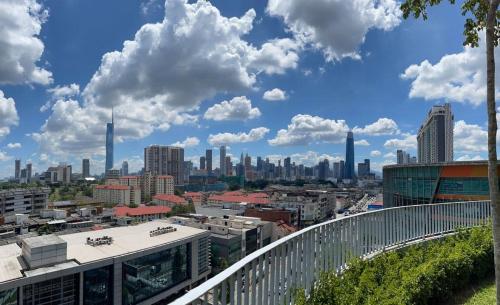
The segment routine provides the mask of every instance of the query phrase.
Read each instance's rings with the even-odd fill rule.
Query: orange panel
[[[441,177],[487,177],[488,173],[487,172],[487,165],[460,165],[456,166],[443,166],[441,173]]]
[[[436,194],[435,199],[452,200],[474,201],[479,200],[489,200],[489,196],[487,195],[472,195],[452,194]]]

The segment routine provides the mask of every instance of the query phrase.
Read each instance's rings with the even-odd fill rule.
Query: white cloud
[[[238,96],[240,97],[235,97],[229,101],[222,101],[221,103],[213,105],[212,107],[208,108],[204,115],[205,119],[218,121],[235,120],[245,120],[257,118],[261,115],[260,111],[257,107],[253,108],[250,100],[244,96]]]
[[[13,158],[3,151],[0,151],[0,162],[2,162],[7,161],[12,159]]]
[[[392,159],[396,158],[396,154],[392,152],[388,152],[390,153],[386,153],[384,156],[384,158],[388,159]]]
[[[268,140],[268,143],[273,146],[307,145],[313,143],[319,143],[323,142],[334,143],[342,143],[346,137],[346,133],[350,130],[344,120],[335,120],[325,119],[318,116],[314,116],[303,114],[298,114],[292,118],[288,128],[279,130],[275,138]]]
[[[355,141],[354,140],[354,145],[359,146],[369,146],[370,144],[367,140],[363,139]]]
[[[455,123],[454,130],[454,151],[457,152],[468,153],[487,152],[487,140],[488,138],[487,131],[482,128],[481,126],[473,124],[467,124],[465,121],[461,120]]]
[[[366,34],[372,29],[391,30],[400,23],[401,12],[399,8],[399,3],[395,0],[385,0],[381,1],[371,0],[317,0],[313,2],[306,0],[269,0],[266,11],[272,16],[282,17],[284,22],[297,40],[304,44],[311,44],[314,48],[322,50],[328,61],[340,60],[345,57],[359,58],[358,47],[364,42]]]
[[[47,89],[47,92],[51,94],[54,99],[62,99],[72,97],[79,94],[80,92],[80,88],[78,84],[72,83],[72,84],[63,86],[57,85],[57,86],[53,88]]]
[[[384,144],[384,147],[388,149],[400,149],[407,150],[416,149],[417,147],[417,136],[408,133],[404,133],[401,135],[405,138],[399,139],[391,139],[387,140]]]
[[[398,134],[399,130],[398,126],[394,120],[387,118],[381,118],[377,120],[377,121],[362,128],[355,126],[352,131],[356,134],[361,134],[373,136],[389,135]]]
[[[214,135],[210,134],[207,141],[210,145],[214,146],[218,146],[226,144],[237,143],[241,143],[252,142],[260,140],[269,132],[269,129],[264,127],[260,127],[252,129],[247,133],[242,132],[236,133],[219,133]]]
[[[334,156],[327,154],[322,154],[315,151],[310,150],[303,153],[295,153],[290,155],[291,161],[297,164],[303,164],[306,166],[312,166],[316,165],[321,161],[328,159],[332,168],[332,162],[338,162],[343,159],[338,156]],[[271,155],[267,155],[264,159],[268,158],[271,163],[277,164],[278,160],[281,160],[283,166],[283,160],[288,156],[279,154],[273,154]]]
[[[12,149],[17,149],[22,147],[21,143],[8,143],[7,146],[7,148]]]
[[[467,103],[477,106],[486,101],[486,67],[484,33],[480,34],[479,47],[475,48],[465,46],[461,52],[443,56],[437,63],[433,64],[426,59],[419,64],[414,64],[408,67],[400,77],[404,79],[412,80],[409,96],[412,98],[422,98],[429,100],[443,99],[456,102]],[[496,49],[495,55],[500,57],[500,51]],[[500,82],[497,78],[496,85],[499,88]],[[500,70],[500,64],[497,63],[496,69]],[[497,90],[496,95],[499,96],[499,91]]]
[[[476,155],[472,156],[465,154],[467,155],[463,155],[457,158],[456,161],[472,161],[485,160],[480,155]]]
[[[285,91],[278,88],[273,88],[275,89],[269,90],[264,92],[263,97],[264,100],[273,101],[281,101],[287,99],[286,93]]]
[[[373,157],[378,157],[382,155],[382,153],[378,150],[374,150],[370,152],[370,156]]]
[[[181,141],[178,141],[172,144],[172,146],[176,146],[184,148],[188,148],[197,146],[200,142],[200,140],[196,137],[187,137],[184,141],[180,142]]]
[[[42,26],[48,16],[48,11],[43,8],[42,5],[35,0],[2,0],[0,6],[0,84],[12,84],[35,83],[45,85],[52,83],[52,73],[36,65],[41,59],[44,49],[44,45],[39,36]]]
[[[14,99],[5,97],[3,92],[4,91],[0,90],[0,139],[1,139],[10,133],[10,128],[13,126],[17,126],[19,121],[19,117],[18,116]]]

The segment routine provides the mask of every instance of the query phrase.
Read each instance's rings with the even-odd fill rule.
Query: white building
[[[157,176],[155,177],[156,183],[156,194],[162,194],[173,195],[174,193],[174,180],[173,176],[168,175],[164,175],[162,176]]]
[[[0,190],[0,222],[2,218],[5,223],[16,222],[16,214],[33,214],[37,215],[42,210],[47,208],[47,201],[50,189],[45,187],[43,188],[32,188],[20,189]]]
[[[445,105],[437,106],[433,106],[429,112],[426,119],[420,128],[417,136],[418,144],[418,163],[432,163],[453,161],[453,140],[454,118],[452,113],[450,104],[446,103]]]
[[[117,205],[117,204],[134,205],[139,205],[141,201],[140,189],[136,190],[129,186],[121,185],[94,185],[93,194],[93,198],[98,201],[108,204]]]

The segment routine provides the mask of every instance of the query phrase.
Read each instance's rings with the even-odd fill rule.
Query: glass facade
[[[29,285],[23,286],[23,305],[75,305],[79,303],[79,274],[74,274]]]
[[[13,288],[15,289],[11,289],[3,291],[0,292],[0,304],[5,305],[17,305],[17,289]]]
[[[138,303],[172,287],[186,280],[190,277],[191,262],[190,251],[190,244],[184,244],[176,247],[131,260],[123,263],[122,302],[125,305]]]
[[[113,304],[113,266],[112,265],[90,270],[84,272],[83,295],[83,304],[88,305],[104,305]]]

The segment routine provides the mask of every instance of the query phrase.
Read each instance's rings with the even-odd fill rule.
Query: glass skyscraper
[[[111,169],[113,168],[114,160],[113,162],[113,158],[114,152],[113,154],[114,144],[113,140],[114,136],[114,116],[112,111],[112,118],[111,123],[107,123],[106,136],[106,151],[105,170],[106,172]]]
[[[346,145],[345,167],[343,178],[348,179],[353,179],[355,178],[354,165],[354,141],[353,134],[350,130],[347,134]]]

